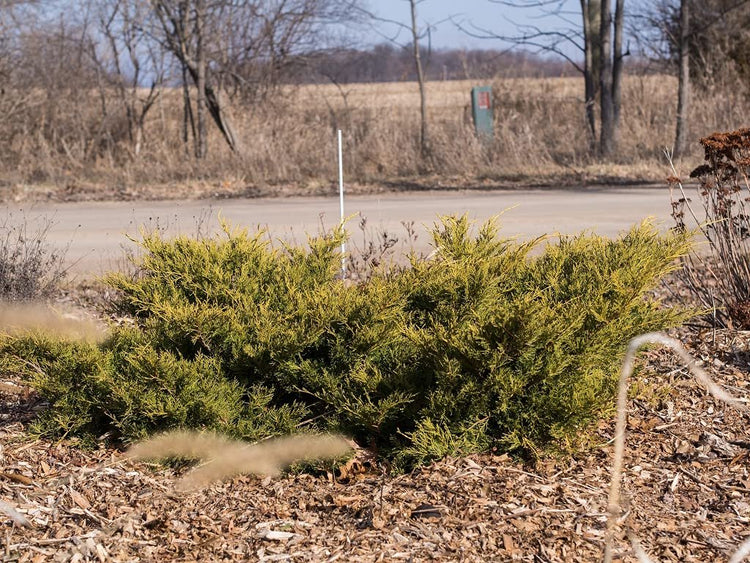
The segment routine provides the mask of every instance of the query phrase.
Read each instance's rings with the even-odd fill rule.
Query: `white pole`
[[[344,194],[343,171],[342,142],[342,130],[337,130],[338,150],[338,171],[339,183],[340,205],[340,217],[341,223],[343,226],[344,218]],[[345,279],[345,256],[346,246],[345,242],[342,242],[341,249],[342,256],[341,260],[342,274],[342,279]]]

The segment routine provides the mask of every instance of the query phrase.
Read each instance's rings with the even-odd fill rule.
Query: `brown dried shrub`
[[[730,132],[715,133],[701,140],[706,162],[692,171],[691,177],[700,181],[698,192],[703,215],[695,210],[680,181],[669,183],[678,188],[679,197],[673,197],[672,214],[678,230],[686,231],[691,220],[708,243],[708,253],[695,252],[684,258],[681,274],[693,294],[703,306],[710,310],[713,322],[721,326],[745,329],[750,328],[750,208],[750,183],[747,176],[750,171],[750,127]]]

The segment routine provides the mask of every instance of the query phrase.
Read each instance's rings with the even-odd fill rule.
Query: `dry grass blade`
[[[0,500],[0,512],[5,514],[17,525],[21,526],[30,527],[31,525],[29,521],[19,512],[13,507],[4,501]]]
[[[345,454],[351,449],[349,444],[342,436],[328,435],[301,435],[279,438],[255,444],[249,444],[216,435],[187,431],[176,431],[161,435],[133,446],[127,454],[134,459],[153,459],[169,457],[182,457],[205,460],[207,461],[190,472],[178,483],[178,489],[191,490],[205,486],[215,481],[242,474],[277,475],[283,468],[300,461],[337,457]]]
[[[653,563],[643,548],[635,535],[629,534],[629,538],[633,547],[634,554],[635,554],[639,562],[640,563]]]
[[[0,334],[5,333],[13,335],[26,332],[37,331],[68,339],[95,341],[101,340],[106,333],[105,329],[89,319],[79,318],[71,314],[65,314],[57,311],[47,305],[39,303],[16,303],[0,302]]]
[[[614,458],[611,483],[608,504],[608,516],[604,563],[611,563],[613,556],[613,550],[612,545],[615,526],[621,510],[620,503],[620,493],[627,421],[627,403],[628,379],[633,370],[635,357],[640,348],[649,344],[659,344],[667,347],[676,352],[686,365],[689,371],[707,390],[714,397],[741,410],[747,410],[747,406],[740,400],[728,393],[711,379],[706,372],[697,365],[692,357],[680,342],[663,334],[657,333],[649,333],[636,337],[630,341],[622,367],[618,388],[617,415]]]
[[[744,542],[743,542],[735,553],[729,561],[729,563],[739,563],[745,560],[750,554],[750,537]]]
[[[143,442],[133,445],[128,451],[128,456],[134,459],[156,459],[168,457],[180,457],[194,459],[216,458],[222,452],[234,446],[240,446],[241,443],[233,441],[221,436],[190,431],[174,431],[161,434]]]

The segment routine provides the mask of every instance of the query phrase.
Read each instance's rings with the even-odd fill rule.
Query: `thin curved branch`
[[[519,46],[528,46],[536,48],[540,52],[554,53],[567,61],[579,72],[583,73],[584,69],[574,58],[563,51],[559,46],[562,42],[568,42],[583,52],[583,47],[575,41],[575,37],[580,35],[575,32],[566,33],[561,31],[546,32],[532,26],[525,26],[533,30],[530,34],[515,36],[508,36],[500,35],[471,23],[472,29],[466,28],[462,23],[454,21],[455,26],[468,36],[481,39],[496,39]],[[549,42],[544,42],[543,38],[554,38]]]
[[[615,447],[611,482],[608,503],[608,516],[605,540],[605,563],[611,563],[613,558],[613,541],[614,531],[621,508],[620,500],[621,496],[621,487],[627,420],[627,405],[628,379],[633,372],[635,357],[640,348],[649,344],[659,344],[667,347],[674,351],[686,365],[689,371],[706,389],[713,397],[747,413],[748,409],[745,401],[734,397],[713,381],[707,373],[697,365],[695,361],[679,341],[660,333],[648,333],[632,339],[629,344],[622,366],[618,387],[617,410],[617,417],[615,433]]]

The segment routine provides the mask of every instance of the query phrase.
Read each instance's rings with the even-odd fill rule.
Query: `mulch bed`
[[[242,476],[189,494],[175,491],[176,470],[124,459],[122,452],[106,448],[86,450],[70,440],[55,442],[34,439],[25,430],[43,404],[10,375],[0,373],[0,499],[17,509],[32,524],[28,527],[16,526],[0,511],[0,558],[4,561],[359,561],[600,561],[603,554],[614,423],[601,423],[588,450],[575,456],[525,464],[498,454],[445,460],[407,475],[387,476],[375,465],[360,473],[350,470],[344,476],[296,474],[277,478]],[[726,561],[750,534],[750,434],[747,416],[710,398],[669,351],[656,349],[646,352],[629,407],[629,430],[623,490],[627,504],[618,533],[617,547],[619,560],[636,561],[629,533],[655,561]],[[676,334],[718,382],[738,397],[750,397],[750,332],[682,330]]]

